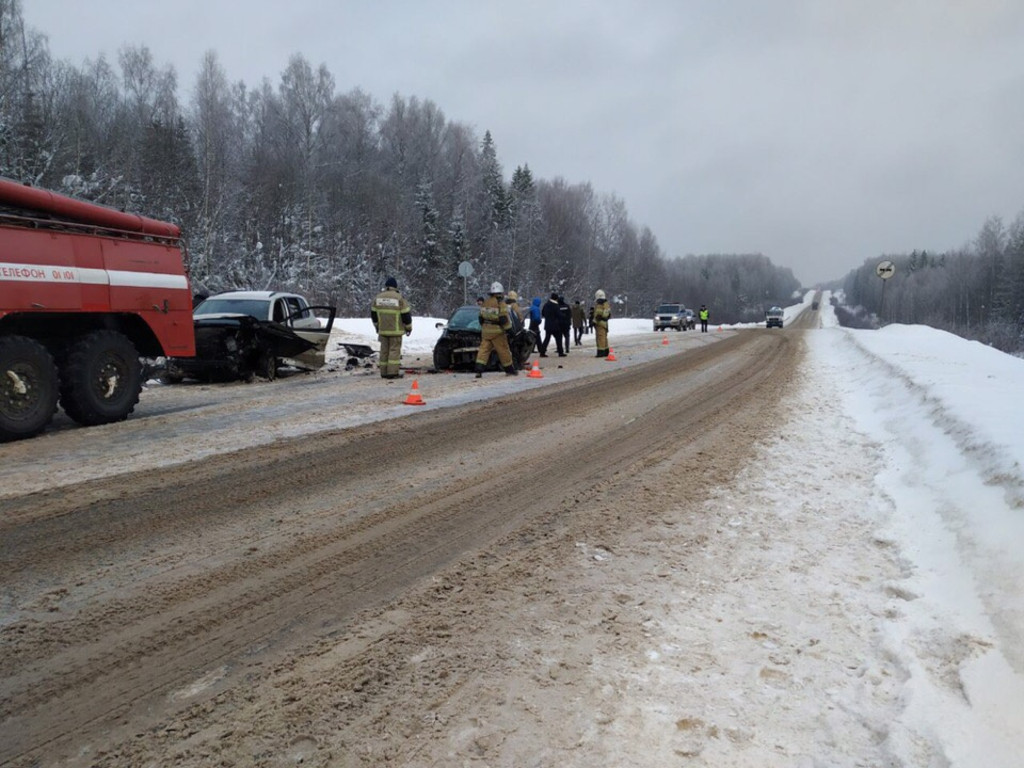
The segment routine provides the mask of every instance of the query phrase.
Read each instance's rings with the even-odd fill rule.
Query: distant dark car
[[[310,306],[305,298],[295,294],[267,291],[238,291],[214,295],[201,302],[193,311],[197,355],[193,358],[169,358],[164,378],[174,383],[188,377],[209,381],[261,378],[274,380],[279,364],[315,371],[324,364],[326,347],[333,324],[335,308]]]
[[[473,370],[482,337],[479,316],[480,308],[474,304],[457,308],[445,324],[438,324],[443,330],[434,347],[433,356],[435,370]],[[537,340],[536,335],[517,322],[507,334],[515,368],[521,369],[527,365]],[[492,353],[486,367],[487,370],[500,370],[500,365],[496,353]]]

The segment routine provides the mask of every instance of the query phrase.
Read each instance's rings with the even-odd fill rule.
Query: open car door
[[[283,358],[286,364],[305,369],[316,370],[325,365],[325,354],[337,308],[328,306],[304,306],[288,317],[284,323],[294,334],[311,344],[311,348],[298,354]]]

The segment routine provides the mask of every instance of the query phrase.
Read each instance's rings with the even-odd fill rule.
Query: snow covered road
[[[76,765],[204,765],[441,766],[661,766],[1018,768],[1024,747],[1024,416],[1016,401],[1024,388],[1024,362],[929,328],[893,326],[877,332],[839,329],[826,299],[808,331],[790,327],[811,302],[786,309],[786,331],[807,348],[784,390],[765,393],[741,414],[726,411],[652,457],[607,469],[562,495],[555,463],[541,499],[525,487],[515,506],[548,505],[538,524],[520,528],[436,574],[353,629],[317,635],[301,654],[253,667],[245,695],[200,699],[151,731],[126,730],[122,740],[84,744]],[[59,430],[39,443],[69,484],[89,475],[87,453],[98,437],[139,473],[225,451],[236,436],[247,446],[361,424],[367,441],[399,427],[368,428],[381,414],[397,415],[407,383],[389,387],[368,377],[345,383],[329,375],[265,385],[160,392],[151,415],[101,430]],[[339,502],[326,495],[308,518],[303,504],[250,533],[256,519],[243,515],[215,555],[196,563],[196,576],[237,549],[276,568],[275,547],[329,534]],[[572,441],[587,419],[563,404],[566,420],[509,431],[522,468],[541,457],[522,440],[565,441],[566,451],[593,451],[594,440]],[[562,370],[551,364],[543,383],[495,380],[486,385],[499,399],[552,383],[589,387],[609,365],[570,356]],[[60,622],[97,583],[40,593],[30,606],[1,591],[5,612]],[[623,343],[623,368],[670,355],[644,321],[618,320],[612,346]],[[468,378],[448,375],[427,381],[429,406],[480,406],[487,395]],[[7,445],[0,477],[46,487],[46,467],[31,466],[27,444]],[[669,344],[710,360],[716,342],[743,334],[781,333],[748,327],[707,335],[673,334]],[[450,459],[434,457],[400,493],[444,492],[434,475]],[[209,668],[173,695],[186,702],[217,686],[225,672]],[[192,398],[192,412],[211,414],[209,437],[194,426],[180,434],[173,415]],[[676,386],[689,397],[713,373],[692,361]],[[187,536],[154,558],[184,558],[211,542]],[[238,431],[231,419],[267,413],[274,429]],[[104,560],[101,572],[118,572],[127,590],[133,569]],[[148,437],[165,455],[131,455]],[[407,348],[413,359],[430,349],[427,335]],[[651,418],[640,401],[629,419]],[[0,644],[14,641],[0,623]],[[575,472],[588,471],[574,452]]]

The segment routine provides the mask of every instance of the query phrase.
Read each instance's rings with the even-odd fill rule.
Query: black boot
[[[482,374],[484,370],[484,366],[480,363],[475,363],[475,378],[482,378]]]
[[[505,374],[508,376],[517,376],[518,372],[513,365],[511,365],[504,368]]]

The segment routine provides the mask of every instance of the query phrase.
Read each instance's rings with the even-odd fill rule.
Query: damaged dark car
[[[454,311],[446,324],[439,323],[438,327],[443,329],[441,336],[435,344],[433,352],[434,368],[439,371],[447,370],[470,371],[474,369],[476,358],[482,339],[479,315],[480,308],[474,304],[460,307]],[[536,335],[528,329],[516,318],[511,327],[506,333],[515,369],[521,369],[526,366],[537,342]],[[496,371],[501,369],[497,354],[492,352],[485,369]]]
[[[196,356],[192,358],[168,358],[164,377],[173,383],[188,378],[208,381],[251,380],[256,377],[274,380],[279,367],[286,366],[306,370],[316,370],[324,365],[326,348],[335,316],[335,307],[309,305],[304,297],[295,294],[267,291],[236,291],[210,296],[194,308],[193,313],[196,347]]]

